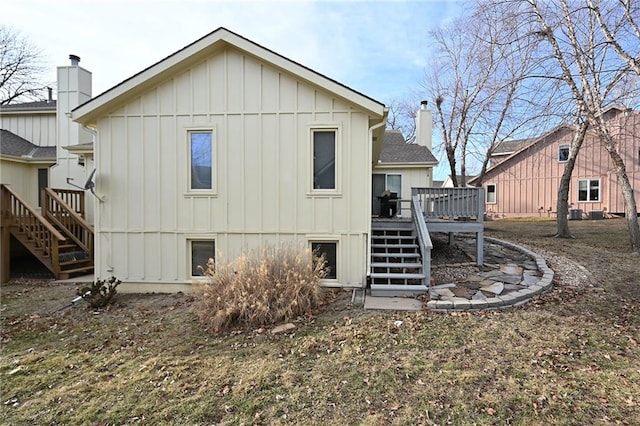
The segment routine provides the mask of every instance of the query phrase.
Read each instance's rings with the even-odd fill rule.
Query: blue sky
[[[81,56],[81,66],[93,72],[93,94],[96,95],[217,28],[223,26],[289,58],[301,63],[386,104],[392,99],[413,92],[421,79],[429,52],[428,30],[453,16],[462,8],[460,2],[454,1],[304,1],[293,2],[275,1],[152,1],[36,1],[22,0],[2,2],[2,22],[20,31],[42,50],[44,58],[51,69],[48,79],[55,82],[55,65],[67,65],[69,53]]]

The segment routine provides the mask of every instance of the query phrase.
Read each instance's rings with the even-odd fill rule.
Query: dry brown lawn
[[[192,298],[184,295],[118,295],[118,303],[107,310],[92,312],[79,305],[65,312],[55,312],[73,299],[76,287],[30,282],[15,283],[1,287],[0,424],[14,425],[55,424],[91,425],[156,424],[194,425],[231,424],[481,424],[558,425],[640,424],[640,256],[630,254],[623,220],[570,222],[576,240],[553,239],[555,223],[543,221],[504,221],[487,223],[487,234],[540,250],[557,264],[575,262],[587,268],[595,288],[558,275],[554,290],[525,306],[509,312],[447,315],[427,313],[368,313],[349,305],[349,295],[341,294],[320,313],[297,320],[295,332],[276,336],[262,329],[211,336],[199,328],[192,311]]]

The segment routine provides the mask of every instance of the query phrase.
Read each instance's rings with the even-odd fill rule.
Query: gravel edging
[[[484,237],[485,241],[501,245],[520,252],[528,256],[536,262],[538,270],[542,275],[536,283],[518,291],[503,295],[499,295],[495,297],[490,297],[485,300],[462,300],[458,301],[446,300],[431,300],[426,303],[426,307],[428,311],[445,313],[452,312],[490,310],[507,310],[527,303],[534,297],[551,290],[554,276],[554,271],[548,267],[545,259],[540,255],[524,247],[505,241],[490,237]]]

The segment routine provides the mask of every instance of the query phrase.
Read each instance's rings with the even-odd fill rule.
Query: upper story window
[[[568,161],[570,153],[570,146],[568,145],[561,145],[559,148],[558,161],[560,162],[564,162]]]
[[[189,164],[190,168],[189,189],[193,191],[210,191],[214,190],[214,138],[213,131],[209,130],[203,131],[189,131]]]
[[[587,202],[600,201],[600,179],[590,179],[588,180],[578,180],[578,201],[583,202]]]
[[[313,168],[313,182],[312,186],[313,190],[333,190],[337,189],[336,161],[336,138],[337,130],[312,130]]]
[[[496,184],[489,184],[487,185],[486,196],[486,203],[488,204],[492,204],[497,202],[496,191]]]

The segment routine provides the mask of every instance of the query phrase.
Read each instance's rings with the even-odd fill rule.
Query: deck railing
[[[424,217],[421,213],[421,207],[419,198],[417,195],[413,195],[411,205],[412,221],[413,221],[416,232],[422,259],[423,273],[425,276],[425,280],[424,284],[429,287],[431,274],[430,268],[431,266],[431,251],[433,246],[425,221]]]
[[[450,220],[459,219],[473,220],[477,222],[483,222],[484,218],[484,192],[483,188],[458,187],[454,188],[412,188],[412,197],[417,196],[423,213],[424,217],[429,218],[446,218]]]
[[[34,246],[42,251],[43,256],[49,258],[52,271],[56,277],[59,273],[59,245],[66,240],[64,236],[49,223],[46,219],[21,198],[19,194],[12,189],[10,185],[2,184],[0,193],[2,209],[2,216],[3,224],[9,224],[18,228],[27,238],[33,242]]]
[[[50,188],[63,202],[76,212],[83,218],[86,218],[85,211],[85,191],[54,188]]]
[[[59,194],[63,191],[67,200],[79,200],[84,197],[71,196],[70,191],[45,188],[43,191],[43,200],[42,207],[44,216],[51,222],[56,225],[84,251],[88,254],[89,259],[93,259],[94,239],[94,234],[92,226],[70,205]]]

